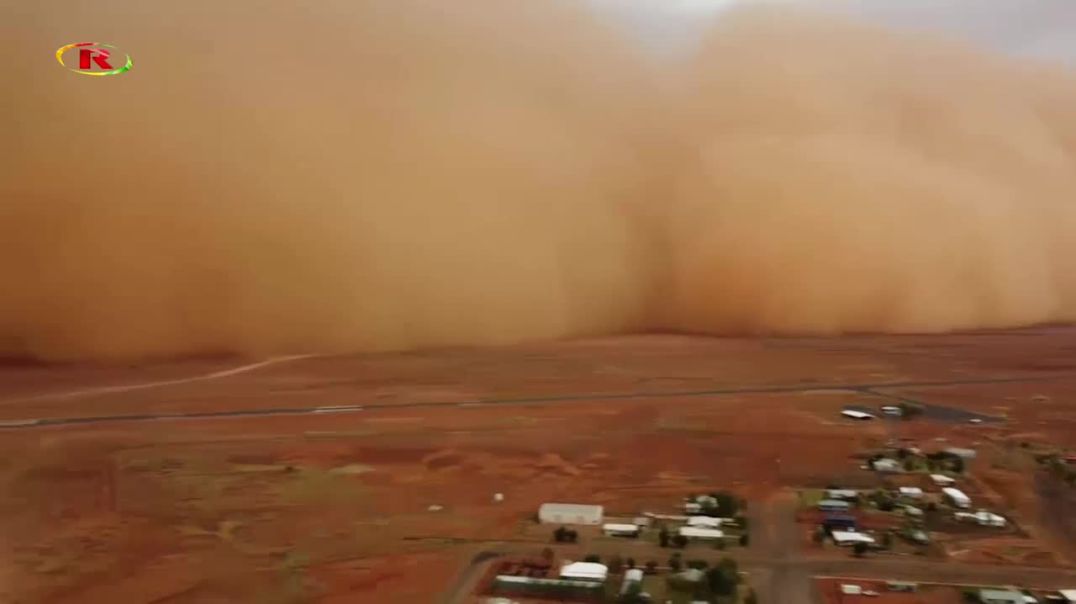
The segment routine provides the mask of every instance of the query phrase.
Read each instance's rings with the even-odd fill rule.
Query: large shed
[[[679,528],[679,535],[686,538],[691,539],[707,540],[722,539],[724,535],[723,531],[715,529],[689,526],[684,526]]]
[[[942,493],[949,502],[956,507],[961,508],[969,508],[971,504],[971,500],[965,493],[955,488],[947,487],[942,489]]]
[[[985,604],[1025,604],[1024,594],[1015,590],[981,589],[979,592],[979,600]]]
[[[546,524],[566,524],[589,525],[598,525],[602,523],[604,510],[603,506],[597,505],[562,503],[545,503],[540,506],[538,514],[539,522]]]
[[[560,579],[566,579],[586,581],[604,582],[608,575],[608,567],[600,563],[582,562],[576,562],[563,565],[560,571]]]
[[[835,543],[840,546],[854,545],[856,543],[874,544],[875,540],[870,536],[866,534],[854,531],[832,531],[831,535]]]
[[[712,528],[716,529],[721,527],[724,519],[704,516],[689,517],[686,524],[689,526],[707,528]]]

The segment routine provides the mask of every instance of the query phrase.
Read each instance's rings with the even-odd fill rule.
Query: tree
[[[608,568],[609,572],[615,574],[619,574],[623,567],[623,560],[620,555],[614,554],[609,559],[607,563]]]
[[[617,602],[620,604],[645,604],[649,602],[649,600],[643,596],[643,590],[642,585],[638,582],[633,582],[622,595],[618,598]]]
[[[827,534],[823,526],[818,526],[814,532],[812,538],[815,543],[822,544],[824,541]]]
[[[890,531],[887,531],[882,534],[882,546],[887,549],[891,549],[892,545],[893,539],[892,535]]]
[[[680,552],[675,552],[677,553],[673,553],[668,562],[669,567],[675,572],[682,570],[682,558]]]
[[[746,532],[740,538],[739,542],[741,546],[745,547],[749,546],[749,536]]]
[[[907,402],[901,402],[897,405],[901,410],[901,420],[909,420],[916,416],[921,415],[924,411],[924,407],[918,404]]]
[[[567,537],[567,541],[573,543],[577,542],[578,536],[577,531],[573,529],[569,529],[566,535]]]
[[[683,535],[675,535],[672,539],[673,546],[681,549],[686,547],[688,543],[688,538]]]
[[[903,463],[903,467],[906,472],[914,472],[917,466],[915,459],[911,457],[907,457]]]
[[[554,558],[554,551],[550,548],[547,547],[542,550],[541,554],[541,558],[545,561],[551,563]]]
[[[659,542],[660,546],[664,548],[669,546],[670,538],[670,534],[663,524],[659,533]]]
[[[693,559],[695,560],[690,560],[686,563],[686,567],[695,569],[704,570],[709,567],[709,563],[707,561],[700,559]]]
[[[595,554],[587,554],[584,559],[585,562],[594,563],[600,563],[601,559],[599,555]]]
[[[741,507],[741,500],[733,494],[727,491],[719,491],[711,495],[717,502],[716,508],[719,514],[725,517],[734,517]]]
[[[958,456],[954,456],[951,460],[951,467],[954,472],[963,474],[965,470],[965,464],[964,459]]]
[[[853,550],[856,557],[864,557],[868,550],[867,544],[863,542],[856,542],[854,545]]]
[[[626,567],[629,569],[634,569],[636,566],[636,562],[634,558],[630,557],[626,559]]]
[[[873,497],[875,504],[880,511],[892,511],[895,507],[895,502],[889,494],[882,490],[879,490],[874,493]]]
[[[712,592],[718,595],[730,595],[734,593],[740,580],[738,572],[738,567],[735,561],[728,558],[724,558],[714,567],[709,569],[706,573],[705,577],[707,585]]]
[[[568,540],[568,530],[563,525],[554,531],[553,535],[556,542],[564,542]]]
[[[655,560],[651,560],[646,562],[645,567],[645,574],[655,574],[658,564]]]

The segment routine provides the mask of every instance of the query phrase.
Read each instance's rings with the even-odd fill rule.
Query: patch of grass
[[[801,507],[808,508],[816,508],[819,502],[825,499],[825,491],[821,489],[804,489],[799,491],[798,495],[800,500]]]
[[[289,473],[288,478],[279,485],[277,492],[280,499],[285,503],[308,504],[343,504],[356,502],[362,498],[363,492],[362,486],[346,475],[335,474],[330,471],[313,468],[298,468],[295,472]]]

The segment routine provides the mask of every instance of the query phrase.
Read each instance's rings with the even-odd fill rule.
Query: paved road
[[[687,391],[637,391],[622,393],[583,393],[527,398],[486,398],[418,402],[357,404],[334,408],[320,407],[283,407],[166,414],[135,414],[42,418],[23,418],[0,420],[0,429],[28,429],[51,426],[150,421],[169,421],[283,415],[310,415],[330,412],[347,413],[365,411],[390,410],[460,406],[475,407],[489,405],[546,405],[587,401],[627,401],[659,398],[716,397],[731,395],[780,393],[804,393],[824,391],[879,394],[874,389],[914,388],[1009,383],[1028,383],[1076,379],[1076,372],[1038,376],[1007,377],[938,381],[903,381],[868,383],[844,383],[745,387]],[[263,366],[267,363],[298,359],[303,357],[286,357],[236,369],[187,379],[108,388],[107,392],[144,388],[218,378]],[[69,396],[103,392],[98,390],[65,394]]]

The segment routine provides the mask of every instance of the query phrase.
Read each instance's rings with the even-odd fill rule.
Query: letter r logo
[[[64,45],[56,51],[56,58],[59,64],[73,72],[83,75],[92,76],[109,76],[124,73],[130,70],[133,63],[130,55],[121,51],[111,44],[88,42],[81,42]],[[66,63],[64,57],[69,51],[78,53],[78,66],[75,67],[74,62]],[[111,59],[118,59],[118,63],[123,63],[118,67],[114,68]]]
[[[113,70],[112,66],[107,62],[110,54],[107,50],[100,48],[82,48],[80,51],[80,57],[79,68],[83,70],[91,69],[91,59],[100,68],[106,70]]]

